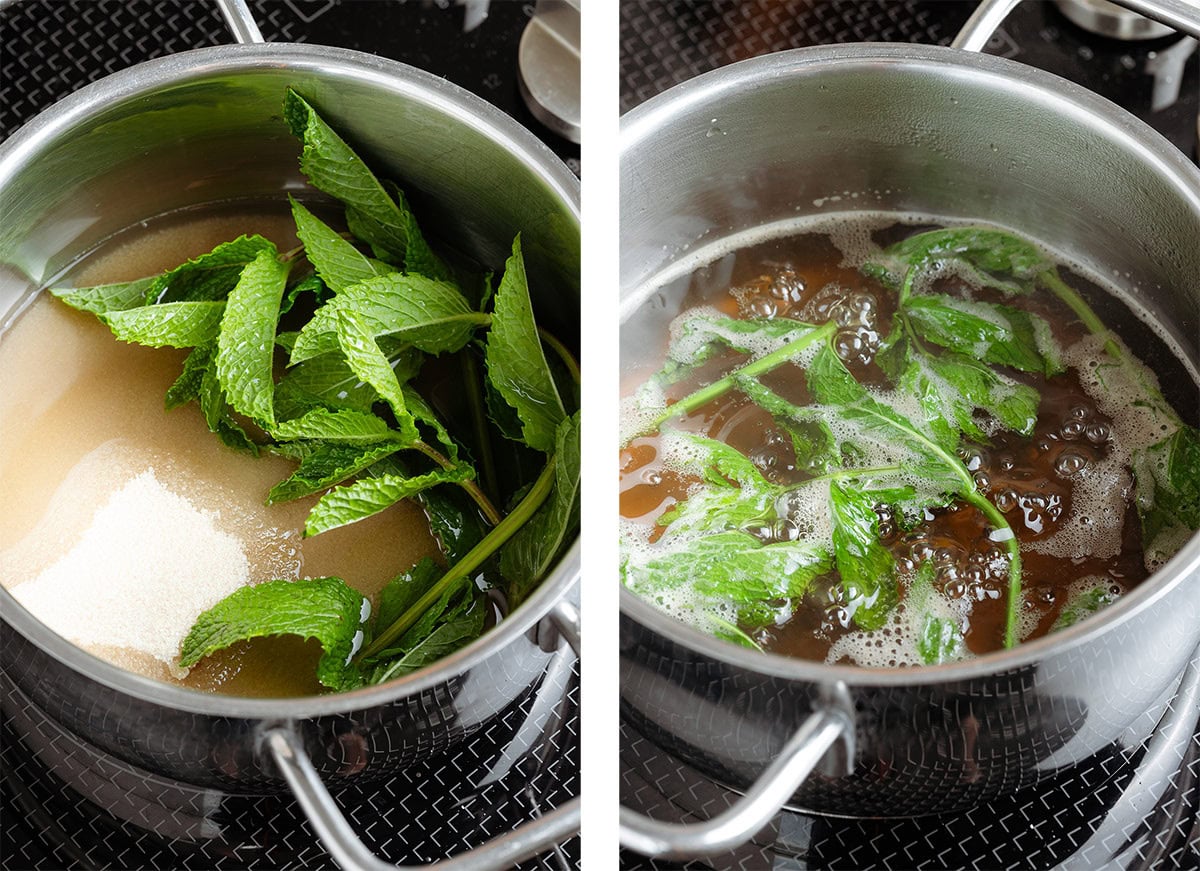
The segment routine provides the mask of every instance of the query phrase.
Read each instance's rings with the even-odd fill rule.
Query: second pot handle
[[[1200,39],[1200,10],[1194,0],[1110,0],[1118,5]],[[995,31],[1021,0],[983,0],[970,17],[951,44],[952,47],[975,52],[981,51]]]
[[[684,824],[658,821],[621,806],[619,820],[620,845],[651,858],[678,859],[694,859],[730,851],[747,842],[773,819],[836,743],[842,742],[844,753],[837,756],[843,774],[849,774],[854,758],[854,725],[843,711],[822,709],[810,715],[787,743],[773,762],[734,805],[712,819],[702,823]]]
[[[482,845],[451,858],[420,866],[396,866],[380,860],[365,846],[346,820],[318,775],[297,735],[291,728],[280,726],[265,732],[263,740],[320,840],[342,871],[412,871],[434,869],[441,871],[498,871],[540,853],[578,833],[581,819],[581,800],[576,798],[550,812]]]

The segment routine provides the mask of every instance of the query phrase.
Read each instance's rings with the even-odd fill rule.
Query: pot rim
[[[580,218],[580,182],[551,149],[499,108],[447,80],[400,62],[342,48],[306,44],[262,43],[194,49],[151,60],[111,74],[73,93],[31,119],[0,146],[0,194],[43,150],[110,105],[191,81],[234,73],[285,67],[318,75],[334,72],[404,99],[431,106],[476,130],[515,156],[555,192],[577,222]],[[349,692],[287,699],[264,699],[210,694],[144,677],[95,657],[46,627],[0,585],[0,619],[65,665],[106,687],[142,700],[191,713],[234,718],[306,718],[343,713],[382,705],[426,690],[466,672],[529,630],[564,596],[580,575],[580,543],[578,538],[547,577],[516,611],[474,642],[429,667],[387,683]]]
[[[741,61],[696,77],[659,94],[625,114],[621,119],[620,152],[622,158],[649,136],[673,122],[677,116],[703,105],[716,105],[724,96],[774,80],[817,75],[828,69],[858,65],[881,69],[931,67],[954,74],[995,79],[1010,87],[1016,81],[1030,98],[1053,104],[1063,114],[1109,131],[1169,179],[1178,194],[1200,216],[1200,170],[1173,144],[1147,124],[1089,90],[1051,73],[1000,57],[945,47],[879,43],[851,43],[786,50]],[[1126,595],[1093,617],[1054,633],[1014,647],[956,663],[888,669],[822,663],[751,650],[704,633],[661,612],[623,586],[620,591],[620,613],[660,635],[724,664],[751,672],[811,684],[841,683],[850,686],[903,686],[968,681],[1033,665],[1055,654],[1090,643],[1107,632],[1147,611],[1160,599],[1184,583],[1200,584],[1200,534],[1193,535],[1172,559]],[[629,292],[635,296],[673,266],[669,265]]]

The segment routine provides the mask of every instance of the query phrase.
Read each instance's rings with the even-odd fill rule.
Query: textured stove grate
[[[713,871],[800,871],[807,869],[1000,869],[1041,868],[1200,869],[1200,652],[1183,680],[1189,689],[1170,702],[1155,734],[1134,748],[1110,746],[1082,764],[1057,773],[1040,784],[963,813],[916,819],[880,820],[834,819],[783,811],[748,844],[732,853],[685,865],[651,861],[630,852],[621,853],[622,869]],[[738,794],[719,785],[660,748],[624,721],[621,725],[621,803],[657,819],[693,823],[712,818],[736,802]]]
[[[3,702],[10,716],[0,727],[0,817],[5,821],[0,843],[0,867],[6,871],[73,868],[294,869],[331,867],[331,859],[318,842],[299,807],[290,796],[231,796],[188,788],[136,772],[97,753],[62,730],[9,685]],[[459,853],[563,803],[579,793],[578,668],[548,671],[544,684],[504,712],[491,727],[470,740],[378,784],[342,789],[334,795],[352,827],[376,854],[391,862],[423,863]],[[576,837],[556,850],[521,866],[528,871],[565,871],[579,867],[579,841]],[[67,772],[71,787],[43,763],[42,755],[53,755],[55,770]],[[530,743],[521,730],[533,725],[541,735]],[[529,750],[514,760],[511,753],[527,744]],[[162,803],[138,797],[169,795]],[[96,806],[115,807],[116,816]],[[126,795],[114,797],[114,785]]]

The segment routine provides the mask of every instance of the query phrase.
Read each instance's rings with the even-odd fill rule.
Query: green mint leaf
[[[407,223],[405,214],[387,193],[381,183],[366,165],[336,132],[321,118],[309,103],[293,90],[288,89],[283,109],[285,119],[292,133],[304,143],[299,166],[312,185],[344,203],[348,208],[347,216],[354,235],[403,259],[407,246]]]
[[[436,488],[423,491],[417,498],[421,502],[431,529],[439,542],[448,564],[452,565],[461,561],[485,536],[487,532],[476,506],[460,488]]]
[[[710,615],[709,618],[713,625],[713,634],[717,637],[741,646],[756,650],[761,653],[765,651],[755,640],[736,625],[716,615]]]
[[[782,490],[768,482],[750,460],[734,448],[719,441],[698,435],[667,430],[663,434],[665,450],[682,458],[681,471],[703,477],[709,486],[697,489],[662,515],[657,522],[667,528],[662,540],[673,541],[721,531],[737,531],[775,519],[775,504]]]
[[[295,305],[302,294],[311,293],[319,306],[330,296],[331,291],[318,275],[312,274],[294,283],[287,288],[280,306],[280,317],[288,313]],[[276,333],[276,344],[290,354],[297,332]]]
[[[431,429],[437,442],[445,449],[446,455],[453,463],[459,463],[459,450],[458,445],[451,436],[432,408],[420,394],[409,385],[403,385],[402,392],[406,408],[416,422],[423,424]]]
[[[391,407],[401,438],[410,443],[416,442],[419,437],[412,415],[407,409],[404,394],[396,374],[362,318],[352,310],[338,311],[337,332],[339,345],[350,369],[362,382],[368,385]]]
[[[1148,562],[1159,565],[1175,554],[1200,527],[1200,430],[1184,425],[1163,441],[1135,454],[1133,465],[1137,488],[1136,501],[1143,532],[1143,545]]]
[[[933,665],[962,659],[967,651],[958,623],[952,619],[927,614],[921,632],[917,639],[917,649],[925,664]]]
[[[245,266],[235,287],[229,294],[218,337],[215,363],[218,380],[231,407],[237,412],[268,426],[274,421],[273,399],[274,385],[272,376],[276,329],[282,297],[291,263],[280,263],[275,247],[271,245],[260,251],[254,260]]]
[[[205,377],[212,365],[216,350],[216,341],[211,341],[193,349],[185,360],[181,374],[167,391],[165,402],[166,409],[170,410],[200,399]]]
[[[819,350],[806,372],[807,383],[812,394],[819,403],[826,404],[844,405],[858,401],[867,396],[865,389],[858,383],[829,345],[825,342]]]
[[[473,478],[473,470],[466,466],[458,466],[448,470],[438,469],[425,474],[409,477],[388,474],[361,479],[349,485],[336,488],[322,497],[310,512],[306,521],[305,536],[313,536],[367,518],[389,507],[399,501],[413,496],[428,488],[445,483],[458,483]]]
[[[120,311],[112,310],[98,316],[119,340],[154,347],[192,348],[204,344],[217,336],[225,306],[223,301],[179,302],[143,306]]]
[[[785,318],[757,319],[739,319],[708,314],[688,316],[674,327],[668,358],[674,365],[665,376],[666,381],[678,380],[680,374],[708,360],[722,347],[746,354],[764,355],[782,347],[813,329],[813,325]]]
[[[842,456],[832,431],[825,421],[816,416],[806,417],[807,412],[802,412],[794,404],[784,400],[754,379],[741,379],[738,383],[739,388],[755,403],[773,416],[776,424],[790,436],[797,467],[818,475],[827,473],[842,465]]]
[[[486,338],[485,355],[489,382],[517,412],[522,424],[523,442],[542,453],[552,453],[555,446],[555,432],[566,413],[545,357],[534,319],[519,236],[513,242],[512,255],[509,259],[495,299],[491,328]]]
[[[890,279],[884,283],[894,287],[901,285],[900,276],[907,272],[919,272],[950,261],[970,268],[976,282],[982,286],[1020,294],[1031,292],[1040,273],[1052,267],[1051,263],[1036,246],[1007,232],[983,227],[962,227],[930,231],[912,236],[887,248],[884,253],[884,263],[872,265],[864,271],[877,277],[887,273]]]
[[[509,541],[500,552],[500,572],[508,582],[507,594],[510,608],[517,608],[545,576],[554,562],[570,542],[579,527],[580,517],[579,495],[581,467],[580,462],[580,412],[561,421],[556,433],[555,464],[555,483],[548,499],[525,525]]]
[[[289,197],[299,239],[305,245],[305,255],[323,281],[335,292],[339,292],[364,280],[395,272],[393,267],[365,256],[352,244],[314,215],[298,201]]]
[[[656,555],[640,565],[628,560],[625,567],[625,582],[632,591],[652,600],[663,591],[686,586],[709,610],[718,608],[723,604],[733,604],[743,622],[754,622],[763,602],[801,597],[815,578],[829,570],[832,564],[825,548],[807,542],[780,542],[766,545],[747,533],[731,531],[703,537],[692,541],[684,548]]]
[[[353,371],[339,350],[311,358],[289,369],[275,387],[275,407],[277,419],[285,420],[300,416],[316,407],[324,407],[333,410],[352,410],[368,412],[380,397],[373,387],[362,382]],[[409,381],[420,371],[424,358],[420,351],[406,346],[388,351],[395,343],[385,337],[380,343],[398,380],[402,383]]]
[[[291,635],[318,639],[324,651],[317,668],[317,678],[326,686],[339,689],[347,685],[350,660],[364,640],[364,622],[370,611],[369,601],[337,577],[293,581],[277,580],[241,588],[200,615],[182,644],[179,664],[189,668],[212,653],[238,642],[262,636]]]
[[[385,181],[384,186],[393,199],[404,216],[404,223],[407,239],[407,246],[403,256],[406,272],[454,283],[454,277],[451,270],[433,251],[429,246],[418,226],[416,219],[401,189],[391,181]],[[360,218],[357,214],[355,224],[369,223],[371,219],[364,216]],[[379,254],[386,259],[391,252],[380,250]],[[363,230],[369,235],[372,229]]]
[[[115,311],[120,311],[145,305],[147,294],[155,279],[151,277],[128,282],[109,284],[80,288],[51,288],[49,292],[74,309],[100,315]]]
[[[377,669],[372,676],[372,683],[382,683],[416,671],[455,652],[482,635],[486,613],[483,597],[477,597],[470,608],[438,626],[399,658]]]
[[[385,421],[373,415],[350,410],[333,411],[323,408],[315,408],[298,418],[276,423],[271,432],[272,436],[281,442],[303,439],[318,439],[340,443],[375,443],[385,441],[396,442],[403,446],[408,444],[399,433],[390,429]]]
[[[292,362],[296,363],[338,349],[337,324],[341,311],[352,311],[361,318],[366,329],[373,338],[389,334],[397,340],[433,354],[460,350],[469,340],[475,329],[488,322],[488,317],[472,310],[460,292],[452,285],[413,275],[391,274],[367,280],[347,288],[315,312],[314,316],[302,330],[293,348]]]
[[[959,300],[945,296],[913,296],[904,305],[905,316],[924,340],[986,363],[1010,366],[1022,371],[1044,373],[1054,366],[1042,356],[1032,324],[1035,316],[1023,312],[1019,319],[1021,329],[1014,328],[1012,320],[1015,310],[1005,306]],[[1044,331],[1048,336],[1050,330],[1047,326]]]
[[[1051,631],[1056,631],[1073,625],[1103,609],[1114,602],[1119,596],[1111,592],[1107,586],[1097,586],[1084,591],[1078,595],[1071,598],[1061,611],[1053,626]]]
[[[429,557],[424,557],[411,568],[392,580],[380,591],[378,608],[375,625],[379,627],[387,627],[397,619],[436,583],[445,571]]]
[[[401,445],[393,442],[367,446],[357,445],[319,443],[303,457],[300,465],[291,476],[273,487],[268,495],[267,505],[296,499],[323,491],[363,471],[379,460],[399,450]]]
[[[864,629],[871,630],[882,628],[898,600],[896,586],[894,561],[889,551],[879,542],[878,517],[875,510],[876,498],[869,492],[858,490],[834,480],[829,487],[830,512],[833,523],[833,542],[835,561],[857,625]]]
[[[244,268],[266,250],[275,251],[274,245],[262,236],[242,236],[235,240],[218,245],[210,252],[193,259],[155,278],[146,294],[145,301],[147,305],[158,303],[220,301],[235,287]]]

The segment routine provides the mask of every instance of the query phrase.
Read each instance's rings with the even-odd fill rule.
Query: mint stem
[[[488,498],[473,480],[458,481],[459,486],[467,492],[480,508],[490,525],[494,527],[501,523],[502,516]],[[418,440],[411,446],[436,462],[442,468],[449,471],[456,465],[435,449],[422,441]]]
[[[789,361],[804,348],[833,334],[837,328],[837,324],[831,321],[797,339],[729,374],[717,381],[688,395],[665,409],[647,426],[647,432],[657,429],[665,422],[676,416],[688,413],[719,397],[736,385],[738,379],[758,377]]]
[[[1020,617],[1022,564],[1018,539],[1003,514],[987,499],[976,490],[965,494],[966,501],[980,510],[996,531],[1006,531],[1010,534],[1004,543],[1010,558],[1007,611],[1004,644],[1006,648],[1011,649],[1018,643],[1017,634],[1017,625]]]
[[[560,340],[542,327],[538,327],[538,334],[542,341],[553,349],[567,368],[574,383],[579,384],[581,380],[580,368],[574,357]]]
[[[366,659],[384,650],[416,622],[453,584],[469,575],[521,528],[543,504],[551,492],[555,478],[556,456],[551,456],[538,478],[518,505],[505,517],[473,548],[457,564],[452,567],[419,599],[369,645],[361,653],[359,659]]]
[[[494,453],[487,429],[487,417],[481,387],[482,380],[479,375],[477,362],[474,357],[472,349],[465,349],[460,356],[467,396],[470,408],[476,448],[479,454],[481,476],[484,490],[489,500],[496,498],[499,488]]]
[[[1052,268],[1038,274],[1039,280],[1044,284],[1071,309],[1094,335],[1106,337],[1105,350],[1112,358],[1123,366],[1129,367],[1131,372],[1149,398],[1154,401],[1157,410],[1178,426],[1183,426],[1183,421],[1162,395],[1160,390],[1146,381],[1144,372],[1140,367],[1128,360],[1117,343],[1112,337],[1112,333],[1085,300],[1059,276],[1056,269]]]

